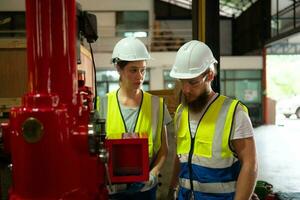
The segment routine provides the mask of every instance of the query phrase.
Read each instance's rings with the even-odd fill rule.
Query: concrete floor
[[[255,129],[255,135],[259,165],[259,174],[258,179],[267,181],[274,185],[274,191],[287,192],[300,192],[300,124],[300,120],[295,117],[291,117],[291,119],[287,119],[278,115],[276,125],[261,126]]]
[[[273,190],[276,192],[300,192],[300,124],[300,120],[293,116],[289,119],[286,119],[282,116],[278,116],[277,119],[276,125],[266,125],[258,127],[254,129],[259,166],[259,171],[258,180],[264,180],[270,183],[274,186]],[[172,161],[175,151],[172,124],[168,128],[169,132],[168,136],[169,146],[169,156],[162,170],[162,176],[160,179],[161,185],[158,190],[158,199],[164,200],[166,197],[170,180],[172,168],[173,168]]]

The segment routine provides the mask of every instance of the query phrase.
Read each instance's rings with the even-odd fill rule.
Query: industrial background
[[[259,163],[259,180],[265,181],[273,185],[272,191],[276,194],[278,199],[300,199],[300,160],[298,155],[300,151],[300,120],[300,84],[298,80],[300,75],[300,0],[223,0],[216,1],[190,0],[76,0],[76,21],[85,13],[90,20],[83,34],[78,31],[76,49],[76,56],[79,87],[80,81],[84,81],[84,85],[79,90],[83,92],[97,90],[97,94],[101,96],[119,87],[119,79],[118,74],[110,62],[112,50],[117,41],[126,36],[136,36],[144,42],[154,59],[149,61],[143,89],[166,99],[169,110],[173,115],[179,102],[176,94],[176,82],[169,75],[177,51],[181,45],[192,39],[196,39],[206,42],[211,48],[218,61],[218,73],[213,85],[214,89],[222,94],[239,99],[249,108],[250,117],[254,127]],[[22,105],[21,98],[33,87],[28,84],[29,63],[27,55],[26,26],[25,0],[0,0],[0,122],[8,123],[11,108]],[[170,177],[169,167],[174,153],[174,135],[172,123],[169,128],[168,142],[170,146],[170,153],[160,178],[159,199],[166,199]],[[8,188],[12,185],[11,166],[7,157],[1,155],[1,199],[8,199]],[[65,71],[56,72],[63,79]],[[93,38],[93,33],[98,33],[98,38]],[[3,125],[2,132],[7,127]],[[1,144],[4,149],[3,142],[1,138]],[[27,97],[29,103],[31,97]],[[58,64],[57,60],[52,62]],[[92,65],[96,67],[95,72]]]

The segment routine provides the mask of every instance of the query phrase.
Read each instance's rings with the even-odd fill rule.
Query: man
[[[208,46],[200,41],[193,40],[185,44],[178,50],[175,61],[169,76],[180,80],[183,97],[182,103],[177,109],[174,120],[177,146],[177,157],[175,155],[173,175],[169,194],[172,194],[177,185],[179,185],[178,195],[178,199],[229,200],[245,200],[250,199],[254,188],[257,175],[257,163],[253,130],[248,114],[247,108],[239,101],[221,95],[213,91],[211,84],[215,75],[215,65],[217,62]]]

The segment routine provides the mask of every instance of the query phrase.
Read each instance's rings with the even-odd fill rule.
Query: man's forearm
[[[236,188],[236,192],[234,200],[248,200],[252,196],[253,190],[255,186],[257,175],[258,167],[256,155],[255,144],[254,139],[255,138],[251,137],[250,138],[238,139],[232,141],[234,148],[235,149],[242,167],[238,178]]]
[[[247,200],[251,198],[256,182],[257,174],[257,166],[249,165],[250,166],[244,165],[241,170],[238,178],[237,183],[236,192],[234,200]]]
[[[178,177],[180,169],[179,162],[177,155],[175,155],[173,163],[173,169],[171,178],[170,187],[170,188],[174,189],[173,188],[177,187],[178,183],[178,178],[180,177]]]

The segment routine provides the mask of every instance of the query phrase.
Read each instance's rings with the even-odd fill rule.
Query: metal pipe
[[[32,93],[56,93],[60,98],[60,102],[67,104],[75,104],[76,102],[77,83],[76,78],[76,42],[76,28],[75,1],[62,0],[27,0],[26,3],[27,47],[29,91]]]

